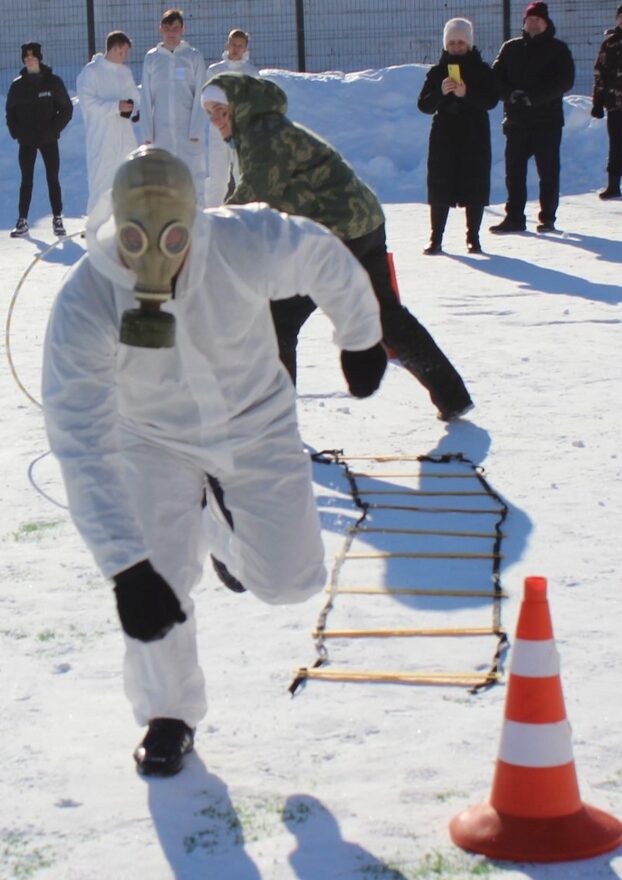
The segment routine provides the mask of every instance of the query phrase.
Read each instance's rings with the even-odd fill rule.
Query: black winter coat
[[[474,48],[464,55],[453,56],[444,50],[438,63],[429,70],[418,99],[418,108],[421,112],[434,115],[430,131],[428,161],[428,203],[440,205],[485,205],[489,203],[491,158],[490,129],[488,111],[496,106],[498,99],[490,67],[482,59],[478,50]],[[458,64],[467,90],[463,99],[452,94],[442,95],[441,83],[448,75],[448,63]]]
[[[617,27],[608,33],[599,50],[594,69],[593,107],[612,111],[622,111],[622,28]]]
[[[39,74],[28,73],[25,66],[11,84],[6,101],[6,120],[11,137],[18,140],[20,144],[37,146],[57,140],[73,114],[73,107],[62,79],[54,74],[49,66],[41,64]]]
[[[564,126],[562,95],[573,87],[575,71],[572,55],[566,43],[555,38],[555,27],[550,21],[547,30],[541,34],[531,37],[523,31],[523,36],[506,41],[492,65],[492,69],[500,96],[504,103],[504,132],[514,126],[527,128],[545,126]],[[510,94],[516,90],[523,90],[529,99],[530,106],[510,102]]]

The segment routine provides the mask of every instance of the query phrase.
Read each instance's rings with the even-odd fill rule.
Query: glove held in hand
[[[341,363],[343,373],[347,381],[350,393],[354,396],[360,398],[368,397],[376,391],[379,385],[386,368],[387,360],[385,350],[380,342],[370,348],[362,351],[349,351],[345,350],[341,352]]]
[[[591,110],[591,116],[595,118],[600,119],[604,118],[604,107],[599,104],[595,104]]]
[[[531,107],[531,102],[528,96],[524,90],[516,89],[510,95],[509,99],[510,103],[518,106]]]
[[[182,623],[187,619],[177,597],[170,586],[153,567],[147,559],[114,576],[117,608],[124,632],[129,636],[147,642],[163,638],[176,623]]]

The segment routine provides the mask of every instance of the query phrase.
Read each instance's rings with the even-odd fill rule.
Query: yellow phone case
[[[451,79],[457,83],[462,83],[460,68],[459,64],[448,64],[448,75]]]

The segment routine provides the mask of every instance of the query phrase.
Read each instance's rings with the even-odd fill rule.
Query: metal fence
[[[239,27],[251,33],[251,58],[257,66],[312,71],[340,70],[346,72],[410,63],[434,63],[440,54],[444,21],[455,16],[469,17],[474,23],[475,41],[486,61],[492,61],[506,36],[520,34],[525,0],[380,0],[189,0],[181,5],[185,15],[187,40],[202,51],[208,63],[220,60],[225,36],[232,27]],[[159,41],[158,22],[166,4],[153,0],[22,0],[5,16],[0,54],[0,92],[4,94],[21,66],[20,45],[28,39],[42,42],[44,58],[64,79],[70,92],[74,90],[77,73],[89,59],[94,49],[103,50],[106,34],[112,29],[124,29],[134,41],[131,63],[136,80],[140,81],[143,54]],[[561,0],[548,4],[559,37],[570,45],[578,69],[574,93],[591,93],[593,63],[605,28],[614,25],[616,4],[603,0]]]

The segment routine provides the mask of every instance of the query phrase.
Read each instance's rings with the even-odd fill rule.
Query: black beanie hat
[[[24,60],[27,54],[31,54],[35,57],[40,61],[42,60],[42,55],[41,44],[37,42],[27,42],[21,46],[21,53],[22,61]]]
[[[621,4],[618,8],[616,13],[616,17],[622,14],[622,6]]]
[[[544,21],[549,22],[548,8],[545,2],[530,2],[524,11],[523,20],[530,16],[534,16],[542,18]]]

